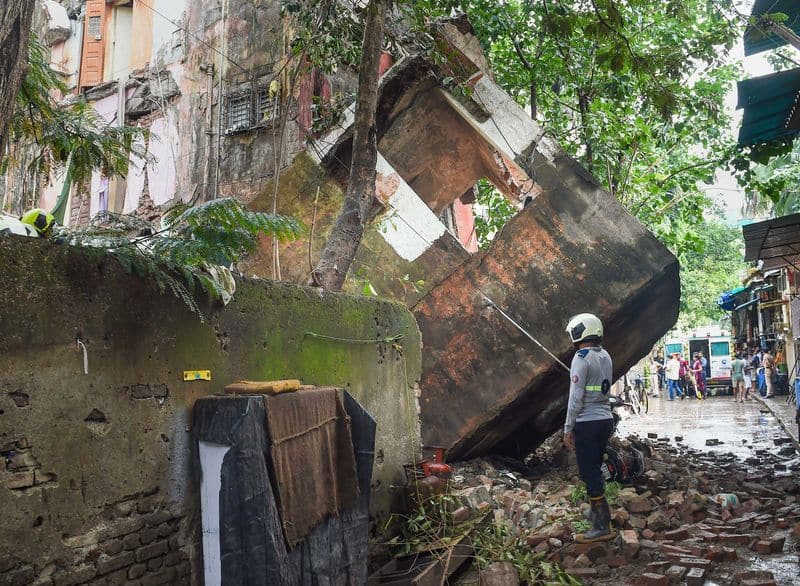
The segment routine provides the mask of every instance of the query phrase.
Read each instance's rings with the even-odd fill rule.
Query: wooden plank
[[[301,382],[296,379],[285,379],[287,380],[269,381],[240,381],[227,385],[224,389],[227,394],[270,394],[268,395],[290,392],[295,392],[301,390]]]

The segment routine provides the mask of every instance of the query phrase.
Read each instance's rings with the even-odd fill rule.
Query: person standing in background
[[[680,377],[680,362],[678,358],[679,354],[677,353],[673,353],[665,366],[669,397],[669,401],[674,401],[676,392],[682,399],[682,392],[679,385]]]
[[[703,370],[704,376],[704,381],[706,377],[710,376],[710,373],[708,369],[708,361],[701,350],[698,353],[700,358]]]
[[[749,394],[753,386],[753,380],[754,368],[752,364],[752,357],[749,350],[748,350],[742,354],[745,362],[744,371],[744,399],[749,401]]]
[[[657,387],[654,383],[653,387],[655,395],[656,388],[659,393],[664,390],[665,384],[665,360],[660,350],[658,351],[653,359],[654,370],[657,378]]]
[[[764,367],[764,373],[766,388],[766,398],[774,398],[774,386],[773,379],[775,372],[775,361],[771,353],[768,350],[764,352],[762,359],[762,363]]]
[[[690,367],[688,361],[682,357],[682,354],[678,353],[679,367],[679,384],[681,391],[681,400],[683,400],[690,389],[691,391],[691,383],[688,377],[690,376]]]
[[[706,389],[705,382],[705,368],[702,363],[702,354],[698,352],[695,356],[695,360],[692,366],[692,372],[694,376],[695,386],[697,398],[701,399],[705,398]]]
[[[736,354],[731,366],[731,378],[734,394],[734,399],[736,403],[744,403],[744,372],[745,362],[742,358],[741,354]]]

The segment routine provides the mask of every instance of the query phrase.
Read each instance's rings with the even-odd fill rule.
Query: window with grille
[[[97,40],[101,39],[101,16],[90,16],[88,20],[88,32],[89,36]]]
[[[253,126],[252,113],[252,96],[250,90],[238,91],[237,93],[228,95],[226,102],[226,132],[231,133],[239,132],[248,130]]]
[[[225,130],[228,134],[248,131],[252,129],[268,127],[272,125],[278,117],[280,106],[280,97],[273,81],[273,87],[267,82],[254,86],[240,87],[228,94],[225,99]]]

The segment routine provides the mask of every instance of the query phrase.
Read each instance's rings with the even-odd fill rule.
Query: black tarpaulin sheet
[[[325,518],[338,516],[341,511],[355,509],[358,501],[358,487],[349,420],[336,389],[316,389],[299,392],[265,396],[266,410],[270,447],[277,499],[288,547],[293,547],[310,533]]]
[[[296,585],[359,586],[366,583],[368,554],[369,500],[376,422],[350,395],[344,392],[344,407],[351,421],[353,448],[361,496],[358,507],[324,521],[290,551],[284,538],[269,467],[269,445],[265,404],[261,396],[235,397],[209,397],[196,401],[194,416],[194,429],[197,440],[230,446],[222,467],[222,484],[219,497],[220,511],[220,547],[223,585],[284,586]]]
[[[360,508],[365,511],[369,510],[372,471],[374,460],[374,449],[377,424],[374,418],[348,393],[344,391],[344,407],[350,420],[351,434],[356,464],[356,468],[360,498]]]

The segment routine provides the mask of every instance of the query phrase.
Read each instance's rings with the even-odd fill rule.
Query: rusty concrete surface
[[[674,322],[678,313],[679,285],[677,260],[588,175],[576,173],[575,162],[562,153],[546,177],[543,162],[537,166],[539,183],[550,182],[539,197],[507,225],[486,254],[475,256],[414,307],[425,345],[421,397],[423,444],[447,447],[453,457],[468,457],[492,451],[522,455],[561,426],[567,402],[568,377],[561,367],[483,301],[484,292],[567,364],[571,358],[571,345],[562,328],[571,315],[585,311],[597,313],[606,325],[606,346],[615,360],[615,376],[625,372]]]

